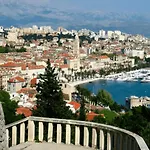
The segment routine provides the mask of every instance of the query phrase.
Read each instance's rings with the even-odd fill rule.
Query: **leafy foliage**
[[[102,89],[102,90],[99,91],[96,97],[97,103],[98,104],[102,104],[106,106],[112,105],[113,103],[113,101],[111,95],[106,91]]]
[[[10,100],[10,96],[8,92],[1,90],[0,93],[0,102],[2,103],[5,119],[5,123],[8,124],[21,119],[25,116],[22,115],[17,115],[16,112],[17,106],[18,108],[17,102]]]
[[[80,97],[80,103],[81,105],[79,114],[79,118],[77,119],[84,121],[86,120],[86,116],[85,103],[85,98],[89,97],[90,96],[90,92],[86,89],[79,86],[76,87],[76,88]]]
[[[1,47],[0,45],[0,53],[4,53],[13,52],[26,52],[26,48],[23,48],[23,47],[19,49],[12,48],[6,45],[6,47]]]
[[[93,122],[99,123],[106,124],[106,119],[100,115],[94,117]]]
[[[150,109],[149,109],[144,106],[139,106],[141,107],[136,107],[131,110],[131,112],[127,113],[124,115],[118,116],[113,120],[111,124],[115,126],[117,126],[121,128],[123,128],[127,130],[129,130],[137,134],[138,134],[143,137],[146,142],[150,148],[150,140],[149,142],[150,132],[149,128],[150,126]]]

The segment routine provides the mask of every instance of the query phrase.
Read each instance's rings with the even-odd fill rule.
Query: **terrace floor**
[[[26,143],[20,144],[16,146],[10,147],[9,150],[93,150],[92,148],[88,148],[80,146],[71,145],[67,145],[62,143],[63,144],[49,143],[44,142],[46,143],[38,143],[28,142]]]

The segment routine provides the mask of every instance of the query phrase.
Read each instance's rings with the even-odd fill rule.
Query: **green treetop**
[[[58,75],[59,74],[55,73],[55,67],[51,67],[50,60],[47,61],[47,66],[44,74],[40,74],[39,77],[39,82],[37,86],[37,90],[38,94],[36,95],[37,101],[37,109],[33,111],[33,115],[37,116],[44,117],[67,119],[72,118],[72,113],[66,105],[66,103],[63,99],[63,94],[61,88],[61,86],[58,80]]]
[[[17,115],[16,112],[17,106],[18,108],[17,102],[16,102],[12,100],[10,100],[10,96],[9,93],[3,90],[0,90],[0,102],[2,103],[5,119],[5,123],[8,124],[9,124],[15,121],[22,119],[24,116],[22,115]]]
[[[102,104],[106,106],[109,106],[113,104],[114,102],[112,99],[111,95],[106,91],[102,89],[102,90],[99,91],[96,97],[97,103],[98,104]]]

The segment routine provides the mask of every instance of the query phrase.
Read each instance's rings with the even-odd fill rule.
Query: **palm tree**
[[[62,78],[64,75],[64,70],[62,70],[61,72],[62,74]]]
[[[80,70],[81,73],[83,69],[83,68],[81,65]]]
[[[59,66],[58,70],[59,74],[59,78],[60,76],[61,68]]]
[[[96,71],[94,70],[92,70],[92,73],[93,79],[96,73]]]
[[[70,68],[68,68],[68,76],[70,72]]]

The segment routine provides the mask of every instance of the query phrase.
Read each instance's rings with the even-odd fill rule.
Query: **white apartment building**
[[[107,31],[107,37],[110,38],[113,36],[114,32],[112,31]]]
[[[99,31],[99,35],[102,39],[103,38],[106,36],[106,31],[102,30]]]
[[[135,107],[141,106],[150,107],[150,98],[148,97],[143,97],[131,96],[130,98],[126,100],[126,104],[131,110],[134,106]]]
[[[67,60],[67,64],[69,65],[69,68],[73,68],[75,70],[79,70],[80,68],[80,59],[76,59],[78,58],[74,59]]]
[[[117,31],[114,31],[115,34],[120,35],[121,35],[121,31],[115,30]]]
[[[7,41],[12,42],[18,43],[16,42],[18,42],[18,38],[16,37],[18,37],[18,33],[16,32],[8,32],[7,39]]]
[[[132,57],[139,57],[141,59],[145,58],[144,57],[144,50],[140,49],[125,49],[124,52],[127,56]]]

